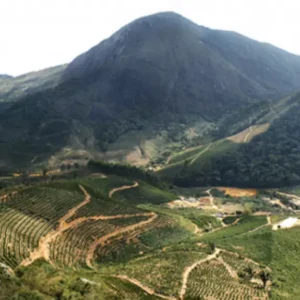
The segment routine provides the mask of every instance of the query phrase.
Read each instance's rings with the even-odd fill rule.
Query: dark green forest
[[[256,137],[249,144],[242,144],[238,147],[217,156],[213,156],[210,160],[202,165],[201,169],[195,170],[189,169],[187,165],[182,168],[180,174],[176,175],[174,181],[175,185],[186,186],[217,185],[222,185],[252,187],[274,187],[298,184],[300,181],[300,126],[299,117],[300,111],[299,94],[289,100],[290,109],[278,119],[273,122],[269,130],[265,133]]]

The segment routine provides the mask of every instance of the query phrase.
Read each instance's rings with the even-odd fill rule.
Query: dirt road
[[[139,186],[139,184],[136,180],[135,183],[133,185],[129,185],[121,186],[122,187],[112,189],[109,193],[109,194],[110,199],[113,195],[115,193],[119,191],[125,190],[128,189],[134,188]]]
[[[223,264],[230,275],[231,277],[238,280],[239,278],[238,274],[237,273],[230,265],[225,262],[221,256],[220,256],[216,259],[219,259],[217,260]]]
[[[249,129],[249,131],[246,135],[244,139],[244,143],[247,143],[251,134],[253,130],[253,126],[250,126]]]
[[[180,299],[183,300],[186,292],[187,287],[187,283],[189,275],[193,270],[195,268],[199,265],[203,263],[216,258],[219,253],[220,253],[221,249],[216,248],[213,254],[209,255],[205,258],[195,262],[195,263],[185,269],[183,275],[182,286],[179,295]]]
[[[209,149],[212,145],[212,143],[211,143],[203,150],[190,161],[189,166],[193,164],[200,156],[209,150]]]
[[[91,268],[93,268],[92,262],[94,255],[95,252],[98,246],[102,245],[108,240],[111,238],[129,231],[132,231],[140,227],[147,225],[147,224],[152,222],[157,218],[157,214],[153,213],[145,213],[144,216],[150,216],[149,220],[142,221],[138,223],[121,228],[118,229],[94,241],[91,245],[87,253],[86,260],[86,264]]]
[[[219,211],[220,210],[214,203],[214,198],[211,193],[211,189],[207,190],[206,192],[209,196],[210,202],[212,207],[217,210]]]

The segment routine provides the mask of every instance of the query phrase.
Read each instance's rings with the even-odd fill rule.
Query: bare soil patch
[[[269,129],[270,125],[270,123],[266,123],[264,124],[251,126],[236,134],[227,138],[227,139],[232,141],[236,143],[247,143],[251,141],[254,137],[261,134],[265,132]]]

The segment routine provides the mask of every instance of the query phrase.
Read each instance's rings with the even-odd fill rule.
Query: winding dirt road
[[[136,180],[135,183],[133,185],[129,185],[121,186],[122,187],[112,189],[109,193],[109,198],[112,198],[113,194],[119,191],[125,190],[127,189],[131,189],[139,186],[139,184]]]
[[[147,216],[151,217],[147,220],[121,228],[118,229],[108,234],[103,236],[92,243],[87,253],[86,260],[86,265],[93,269],[92,261],[94,256],[94,254],[98,246],[102,245],[108,240],[111,238],[129,231],[132,231],[140,227],[147,225],[147,224],[152,222],[158,217],[156,213],[150,212],[152,213],[139,214],[143,216]]]

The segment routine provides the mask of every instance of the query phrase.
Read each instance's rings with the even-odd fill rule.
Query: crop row
[[[187,288],[186,299],[208,299],[231,300],[237,300],[264,299],[264,290],[256,288],[250,284],[244,283],[235,278],[232,278],[222,263],[216,260],[212,260],[196,267],[189,275]]]
[[[69,209],[73,207],[84,199],[84,195],[77,192],[73,192],[66,190],[62,190],[50,188],[34,188],[18,193],[9,201],[8,201],[7,205],[24,213],[38,218],[42,218],[52,223],[53,224],[59,220]]]
[[[46,221],[28,216],[16,210],[12,209],[8,209],[0,214],[0,260],[1,260],[10,266],[14,267],[20,263],[24,259],[28,257],[31,251],[38,246],[39,239],[43,236],[47,234],[52,228]]]
[[[146,217],[133,217],[133,218],[110,220],[104,220],[106,221],[99,220],[97,221],[89,220],[81,224],[74,228],[68,230],[54,240],[50,246],[50,258],[58,265],[71,267],[78,266],[84,266],[87,252],[94,241],[114,231],[127,226],[138,223],[146,219]],[[101,248],[105,246],[105,243],[98,247]]]
[[[249,269],[250,268],[253,272],[254,273],[260,271],[260,269],[259,265],[254,262],[250,260],[246,260],[243,258],[233,253],[223,252],[221,252],[221,256],[223,260],[227,263],[238,273],[244,271],[248,268]]]

